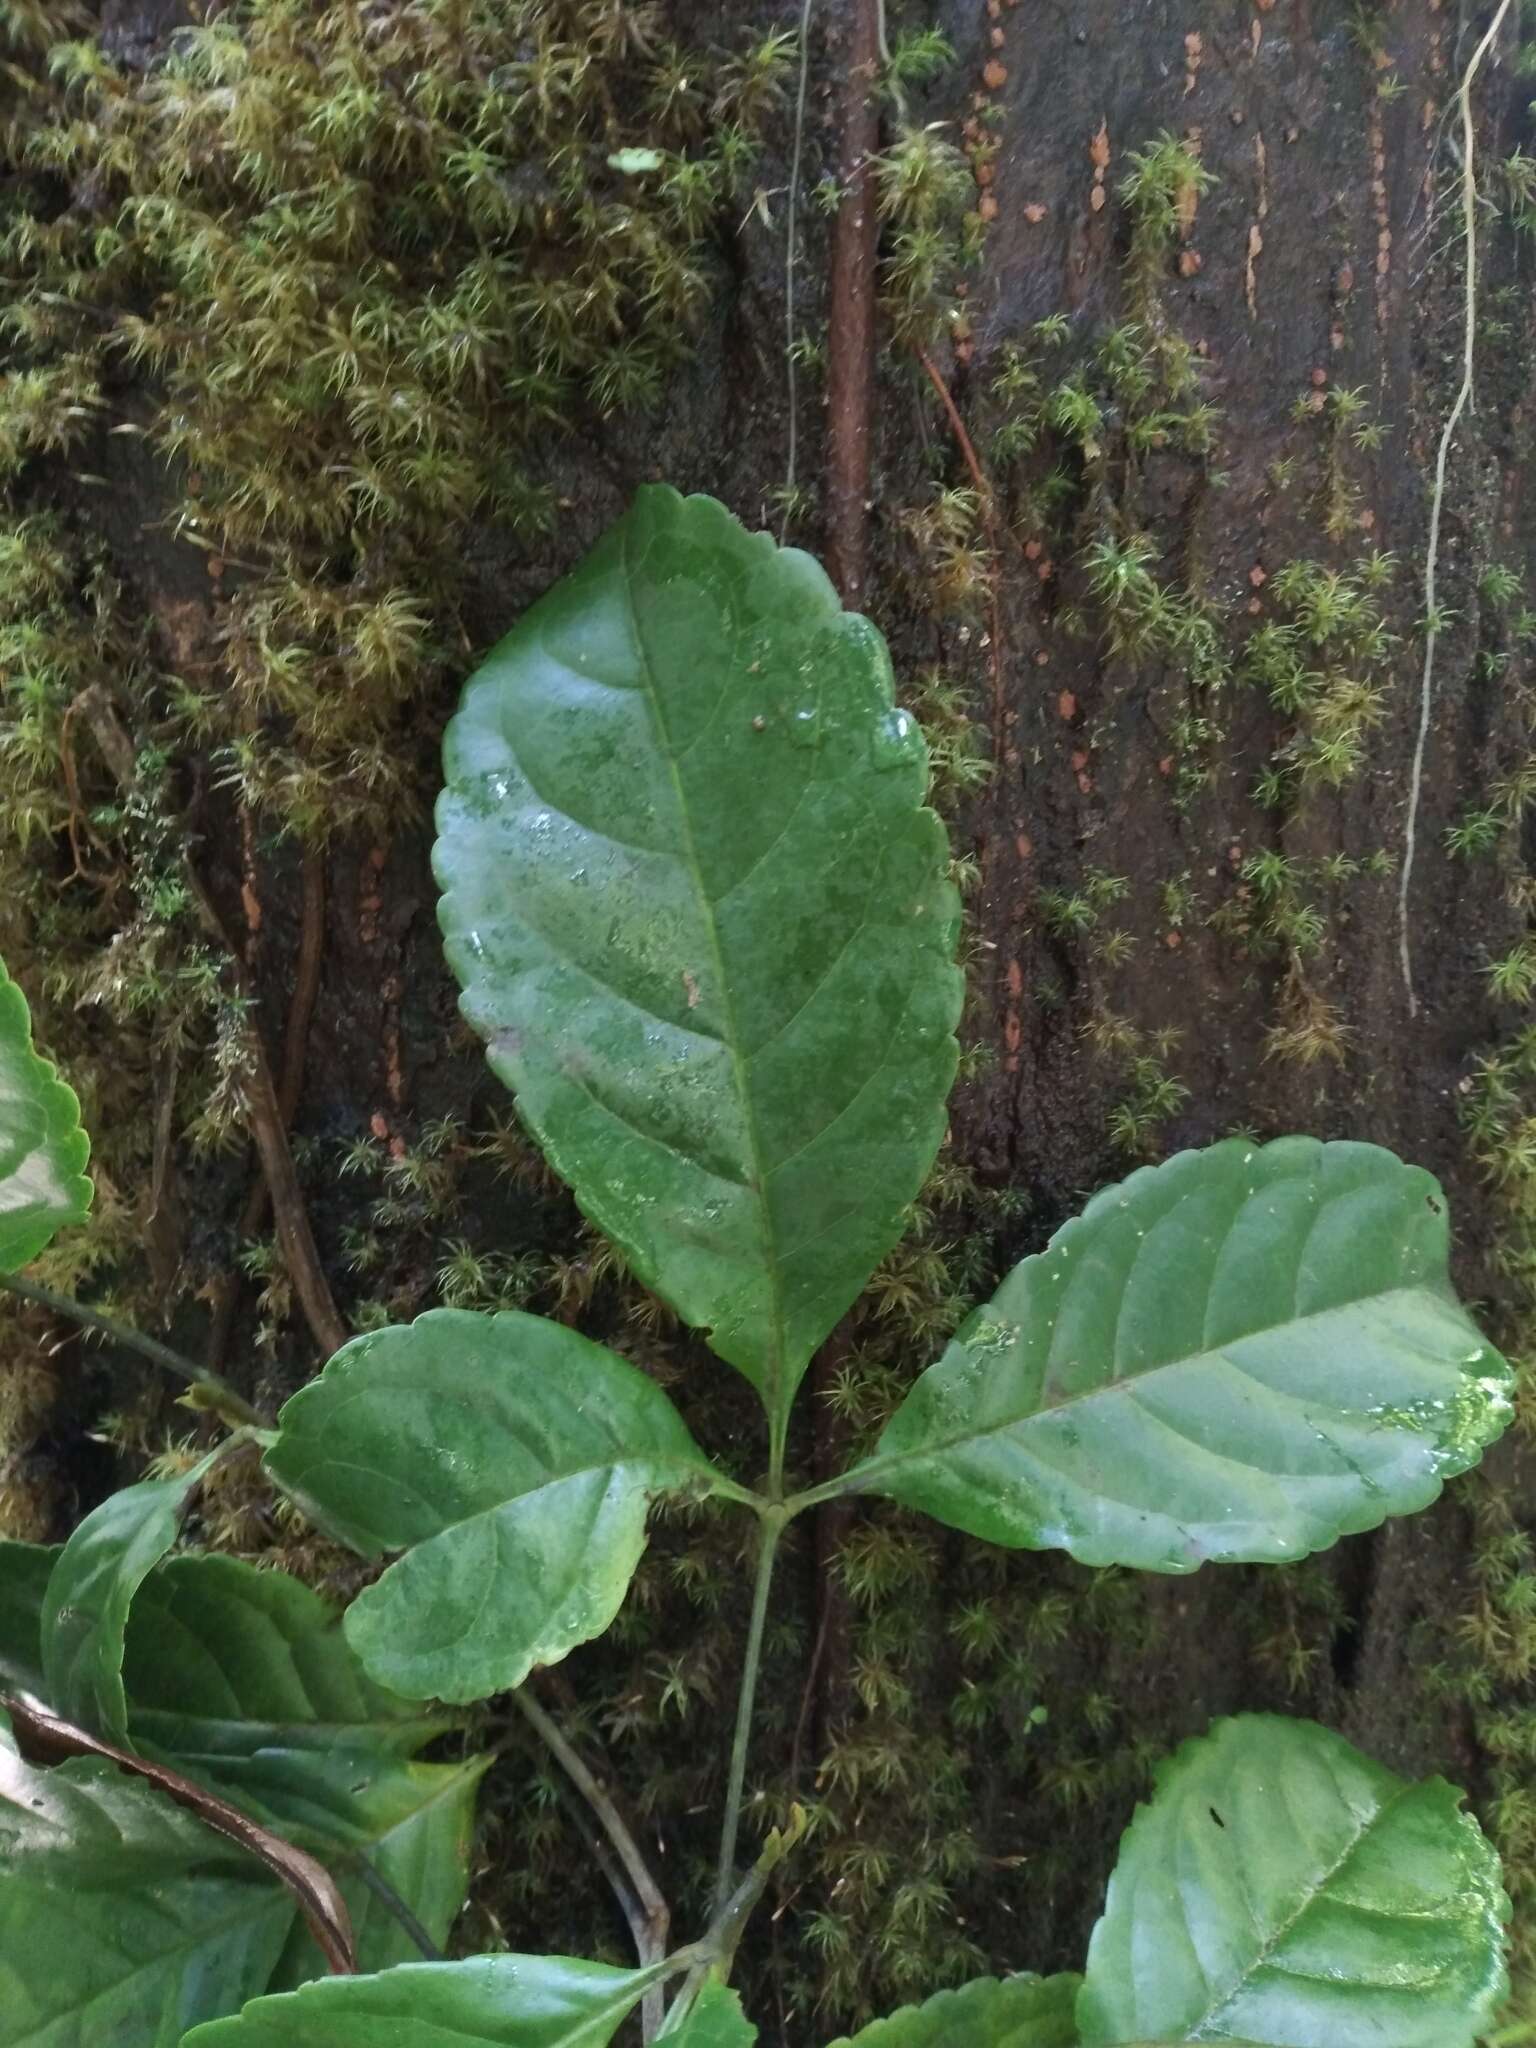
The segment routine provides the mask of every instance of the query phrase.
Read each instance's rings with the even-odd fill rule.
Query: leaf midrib
[[[1138,1372],[1121,1374],[1086,1391],[1024,1410],[982,1427],[964,1428],[947,1437],[928,1440],[910,1450],[874,1457],[848,1474],[864,1484],[902,1466],[932,1458],[990,1437],[1004,1435],[1042,1417],[1068,1411],[1105,1398],[1124,1395],[1129,1388],[1153,1381],[1162,1373],[1187,1369],[1205,1359],[1223,1360],[1265,1393],[1275,1392],[1230,1358],[1228,1345],[1191,1352]],[[1229,1342],[1233,1345],[1319,1321],[1367,1303],[1385,1302],[1397,1297],[1424,1297],[1443,1302],[1447,1298],[1426,1287],[1391,1289],[1248,1331]]]
[[[677,754],[654,679],[655,669],[636,603],[630,555],[632,521],[625,521],[620,530],[620,555],[625,600],[641,661],[644,694],[661,745],[683,835],[685,863],[692,877],[702,911],[726,1028],[723,1043],[728,1052],[751,1164],[748,1184],[754,1196],[763,1265],[771,1302],[770,1341],[766,1350],[763,1398],[776,1428],[782,1416],[786,1362],[786,1317],[776,1235],[767,1198],[767,1174],[754,1100],[749,1089],[733,989],[725,970],[715,903],[706,889]]]
[[[1260,1970],[1266,1968],[1300,1922],[1344,1870],[1365,1841],[1401,1800],[1417,1788],[1402,1782],[1359,1826],[1332,1865],[1317,1878],[1316,1882],[1282,1922],[1270,1932],[1230,1986],[1214,2003],[1208,2004],[1192,2028],[1190,2038],[1193,2043],[1210,2037],[1205,2033],[1233,2003]]]
[[[407,1762],[414,1756],[403,1747],[404,1739],[418,1740],[418,1748],[457,1725],[447,1715],[404,1720],[373,1719],[357,1721],[326,1719],[306,1720],[234,1717],[174,1708],[130,1706],[130,1723],[148,1733],[162,1722],[190,1736],[205,1730],[211,1735],[252,1736],[256,1749],[197,1749],[194,1754],[210,1762],[245,1762],[260,1749],[320,1753],[348,1741],[365,1737],[376,1738],[376,1746]]]
[[[443,1521],[441,1527],[406,1544],[380,1544],[377,1555],[402,1556],[488,1515],[498,1514],[516,1502],[528,1500],[549,1487],[576,1478],[627,1467],[649,1467],[707,1481],[719,1477],[699,1453],[691,1457],[681,1453],[648,1451],[591,1458],[573,1467],[543,1474],[535,1483],[519,1491],[509,1491],[483,1506]],[[332,1457],[318,1462],[326,1471],[349,1470],[374,1481],[383,1480],[395,1485],[395,1475],[381,1468]],[[289,1483],[297,1494],[305,1491],[313,1466]]]

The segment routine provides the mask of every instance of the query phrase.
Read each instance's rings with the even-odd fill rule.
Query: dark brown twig
[[[294,969],[294,984],[287,1017],[278,1100],[282,1116],[291,1124],[300,1104],[307,1061],[308,1034],[319,990],[325,935],[325,863],[322,851],[310,845],[303,850],[301,869],[302,907],[298,949]]]
[[[917,344],[916,355],[939,398],[978,497],[992,563],[989,585],[989,629],[988,666],[992,703],[994,761],[1001,763],[1004,749],[1006,708],[1003,675],[1003,654],[999,584],[1001,569],[1001,553],[998,541],[995,498],[946,381],[926,350]]]
[[[277,1106],[285,1131],[290,1130],[301,1100],[307,1056],[309,1030],[319,988],[325,938],[325,867],[323,854],[314,847],[305,848],[301,867],[302,905],[300,933],[284,1039],[281,1077],[277,1085]],[[210,1366],[221,1365],[229,1344],[240,1294],[240,1275],[237,1268],[219,1277],[206,1353]],[[271,1194],[264,1173],[254,1181],[237,1226],[236,1243],[245,1244],[259,1232],[267,1217]]]
[[[276,1235],[295,1292],[315,1340],[327,1357],[346,1343],[349,1334],[334,1301],[320,1261],[288,1139],[288,1132],[267,1053],[254,1017],[254,1001],[242,963],[204,886],[188,865],[189,882],[204,924],[226,953],[232,975],[253,1011],[245,1034],[248,1065],[242,1084],[248,1119],[271,1200]]]
[[[250,1067],[242,1083],[252,1135],[260,1157],[271,1201],[276,1235],[298,1300],[317,1344],[327,1358],[348,1341],[349,1332],[338,1311],[320,1261],[266,1053],[254,1024],[248,1035]]]
[[[827,564],[833,582],[846,608],[863,609],[868,579],[879,222],[877,180],[879,113],[875,92],[881,61],[881,0],[843,0],[846,26],[839,114],[839,207],[835,224],[828,275],[828,441],[826,483]],[[846,1591],[836,1571],[836,1548],[846,1529],[824,1506],[815,1517],[817,1654],[808,1673],[801,1722],[814,1702],[818,1736],[835,1720],[843,1689],[847,1636]],[[824,1397],[840,1363],[835,1337],[814,1359],[809,1374],[813,1413],[813,1458],[819,1478],[838,1454],[840,1432]]]
[[[347,1341],[348,1332],[335,1305],[318,1256],[288,1141],[287,1126],[260,1033],[253,1021],[247,1033],[250,1068],[245,1088],[247,1113],[272,1202],[278,1240],[298,1298],[316,1341],[328,1356]],[[137,759],[133,741],[105,690],[94,685],[75,700],[115,777],[126,791],[133,784]],[[205,928],[227,956],[230,970],[242,995],[251,1003],[252,996],[239,954],[233,947],[217,910],[188,858],[185,877]]]
[[[847,35],[840,116],[839,183],[841,194],[829,266],[827,528],[828,569],[846,607],[862,609],[868,578],[869,526],[878,236],[876,162],[879,140],[879,113],[875,95],[880,59],[879,0],[847,0]]]

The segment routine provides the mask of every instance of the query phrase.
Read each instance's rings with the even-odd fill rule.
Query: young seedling
[[[1447,1206],[1432,1177],[1368,1143],[1233,1138],[1132,1174],[1020,1263],[906,1392],[867,1455],[813,1486],[795,1469],[795,1399],[814,1356],[894,1244],[940,1146],[955,1063],[957,903],[918,724],[896,704],[885,646],[807,557],[743,530],[720,505],[656,486],[471,676],[447,735],[436,861],[445,944],[467,1015],[539,1144],[637,1274],[753,1388],[763,1412],[761,1455],[743,1476],[701,1445],[645,1366],[537,1315],[445,1309],[354,1337],[266,1430],[227,1410],[241,1458],[255,1438],[277,1495],[380,1569],[337,1626],[327,1604],[285,1575],[173,1548],[206,1467],[131,1486],[94,1510],[60,1552],[0,1548],[0,1676],[17,1728],[0,1736],[0,1954],[7,2040],[167,2048],[602,2048],[636,2012],[647,2036],[693,2048],[746,2048],[758,2035],[728,1983],[745,1923],[805,1821],[743,1843],[759,1670],[784,1528],[821,1502],[877,1496],[997,1546],[1065,1550],[1089,1567],[1171,1572],[1296,1559],[1427,1504],[1506,1426],[1512,1378],[1451,1291]],[[1503,1997],[1503,1899],[1496,1856],[1447,1784],[1408,1784],[1321,1726],[1250,1715],[1218,1723],[1171,1759],[1126,1835],[1082,1975],[987,1977],[866,2028],[863,2048],[1095,2048],[1150,2042],[1471,2048]],[[755,1527],[754,1589],[724,1783],[714,1905],[678,1942],[617,1808],[525,1683],[614,1621],[659,1497],[714,1499]],[[488,1758],[425,1766],[412,1760],[470,1704],[508,1694],[590,1805],[635,1930],[636,1966],[507,1953],[441,1960],[466,1886],[468,1815]],[[0,1270],[21,1265],[84,1213],[89,1191],[75,1099],[31,1049],[24,1003],[0,985]],[[212,1789],[330,1871],[326,1951],[292,1888],[212,1829],[198,1791]],[[36,1698],[78,1754],[38,1753]],[[126,1778],[92,1744],[161,1768]]]

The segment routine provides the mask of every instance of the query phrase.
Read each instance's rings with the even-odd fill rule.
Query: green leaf
[[[462,1006],[539,1140],[591,1219],[619,1243],[634,1269],[757,1386],[780,1427],[807,1361],[893,1244],[942,1139],[962,985],[952,959],[959,916],[941,824],[923,804],[927,754],[914,720],[894,707],[889,659],[876,628],[842,609],[814,560],[744,529],[715,501],[651,487],[585,561],[524,616],[470,680],[447,736],[435,858],[448,960],[463,989]]]
[[[211,1555],[173,1559],[146,1581],[131,1610],[123,1671],[132,1740],[143,1754],[171,1764],[331,1866],[350,1909],[360,1967],[376,1971],[419,1956],[409,1936],[356,1871],[356,1858],[365,1857],[440,1945],[446,1939],[466,1897],[476,1794],[490,1758],[426,1765],[411,1758],[454,1724],[376,1686],[366,1677],[343,1637],[338,1610],[286,1574]],[[314,1949],[300,1928],[295,1935],[292,1972],[277,1974],[284,1989],[314,1973]]]
[[[208,1787],[268,1828],[330,1864],[349,1909],[360,1967],[376,1971],[419,1956],[412,1938],[357,1871],[363,1855],[439,1944],[446,1940],[466,1897],[476,1795],[490,1758],[423,1765],[414,1755],[454,1726],[451,1717],[397,1697],[369,1681],[343,1637],[340,1611],[289,1575],[216,1555],[171,1558],[143,1580],[129,1611],[122,1667],[128,1706],[128,1741],[140,1754]],[[57,1550],[0,1543],[0,1683],[47,1696],[36,1648],[47,1582]],[[306,1928],[298,1921],[269,1988],[291,1988],[314,1974],[320,1960]]]
[[[657,2038],[673,2044],[673,2048],[750,2048],[759,2038],[758,2028],[745,2017],[738,1994],[719,1983],[708,1983],[702,1989],[690,2013],[677,2027],[664,2026]]]
[[[1247,1716],[1219,1723],[1161,1767],[1152,1803],[1140,1809],[1124,1837],[1103,1915],[1093,1936],[1077,2015],[1085,2048],[1142,2037],[1224,2042],[1249,2039],[1285,2048],[1469,2048],[1505,1996],[1502,1922],[1507,1913],[1496,1856],[1452,1787],[1440,1779],[1408,1784],[1320,1726],[1273,1716]]]
[[[512,1311],[492,1316],[440,1309],[352,1341],[333,1357],[321,1377],[286,1403],[266,1463],[274,1478],[318,1523],[369,1557],[405,1552],[347,1611],[346,1636],[372,1678],[404,1694],[466,1703],[520,1684],[534,1666],[553,1663],[607,1627],[621,1604],[644,1545],[647,1504],[662,1490],[706,1492],[719,1480],[662,1391],[634,1367],[561,1325]]]
[[[1184,1572],[1204,1563],[1295,1558],[1432,1502],[1446,1477],[1467,1470],[1510,1420],[1512,1374],[1457,1303],[1448,1276],[1449,1227],[1444,1198],[1432,1177],[1374,1146],[1288,1138],[1258,1148],[1234,1139],[1142,1171],[1102,1192],[1037,1255],[1022,1261],[913,1388],[854,1481],[991,1542],[1066,1550],[1085,1563]]]
[[[257,1999],[238,2016],[199,2029],[187,2038],[184,2048],[604,2048],[649,1986],[665,1975],[667,1964],[634,1971],[560,1957],[496,1956],[449,1964],[404,1966],[381,1975],[325,1979],[286,1996]]]
[[[1076,1975],[1060,1974],[1044,1980],[1032,1975],[976,1980],[958,1989],[940,1992],[920,2006],[908,2006],[867,2026],[852,2038],[842,2037],[831,2048],[1076,2048],[1075,2003],[1081,1981]]]
[[[237,2008],[267,1983],[295,1920],[292,1899],[255,1861],[146,1784],[102,1763],[80,1759],[44,1770],[25,1763],[0,1715],[0,2037],[10,2048],[175,2048],[185,2028]]]
[[[92,1200],[92,1185],[85,1173],[90,1143],[79,1122],[79,1103],[73,1091],[58,1078],[54,1065],[33,1051],[29,1009],[21,992],[0,962],[0,1273],[16,1271],[38,1255],[63,1226],[83,1220]]]
[[[0,1690],[21,1691],[43,1698],[45,1685],[41,1651],[41,1616],[48,1579],[59,1553],[58,1548],[13,1541],[0,1541]]]
[[[221,1445],[186,1473],[170,1480],[141,1482],[113,1494],[80,1524],[57,1557],[46,1590],[42,1627],[43,1695],[60,1714],[120,1746],[127,1740],[127,1712],[122,1677],[124,1635],[134,1594],[174,1543],[189,1500],[209,1468],[228,1446]]]

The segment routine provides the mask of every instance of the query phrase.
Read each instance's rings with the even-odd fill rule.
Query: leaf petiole
[[[133,1350],[191,1385],[203,1406],[231,1427],[261,1424],[261,1415],[227,1381],[155,1339],[97,1309],[23,1279],[18,1273],[0,1274],[0,1288],[43,1307],[105,1337],[124,1348]]]
[[[837,1475],[808,1489],[790,1496],[783,1503],[782,1511],[786,1522],[813,1508],[864,1489],[868,1466],[855,1471],[851,1470]]]

